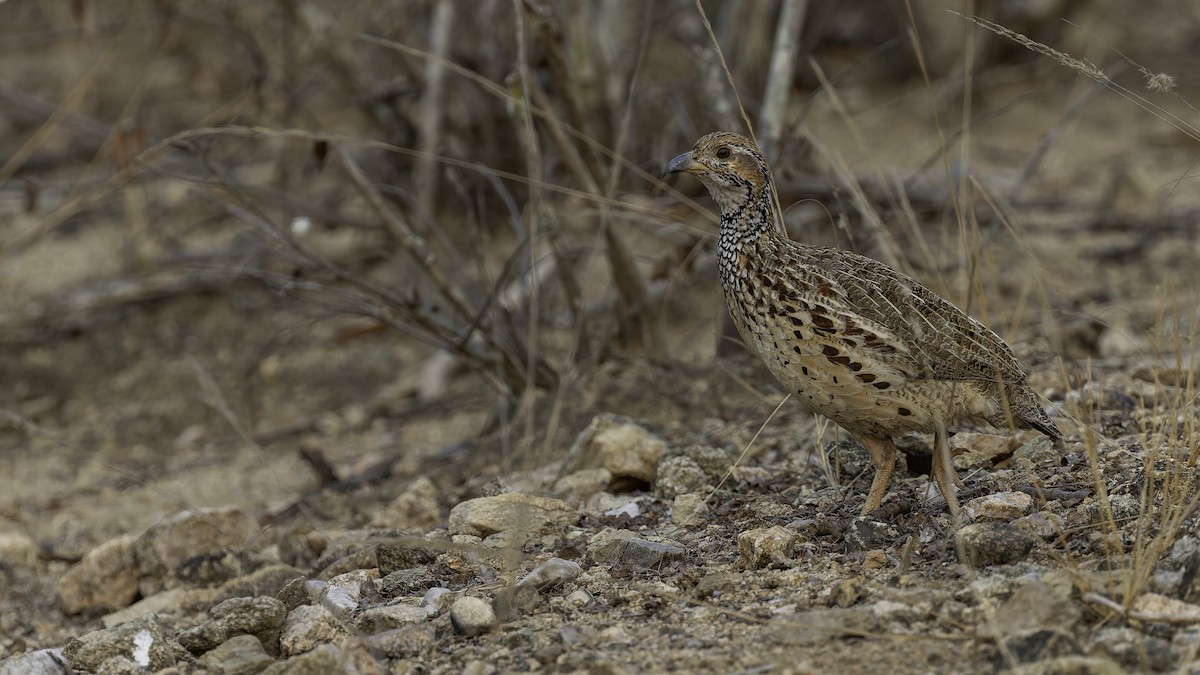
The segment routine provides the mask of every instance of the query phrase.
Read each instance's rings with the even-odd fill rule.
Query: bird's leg
[[[865,515],[879,508],[886,493],[889,482],[894,470],[897,452],[896,446],[890,438],[867,436],[855,436],[868,452],[872,463],[875,469],[875,474],[862,513]]]
[[[932,474],[947,503],[952,519],[957,522],[959,518],[960,509],[956,494],[956,486],[962,484],[952,464],[948,439],[944,422],[940,420],[935,420],[935,438],[932,461]]]

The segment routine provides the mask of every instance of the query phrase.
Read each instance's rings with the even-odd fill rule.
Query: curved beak
[[[692,172],[697,166],[692,157],[691,152],[685,152],[675,157],[667,164],[660,177],[661,178],[673,173],[684,172]]]

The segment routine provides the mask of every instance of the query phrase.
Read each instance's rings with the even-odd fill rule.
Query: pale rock
[[[57,592],[57,599],[60,609],[68,616],[91,610],[111,612],[127,607],[137,595],[140,572],[135,556],[136,535],[124,535],[110,540],[91,550],[62,577]]]
[[[283,656],[292,656],[312,650],[318,646],[349,634],[347,628],[332,612],[320,605],[302,605],[289,613],[284,623],[280,637],[280,651]]]
[[[274,659],[268,655],[259,639],[251,635],[245,634],[233,636],[198,658],[198,663],[205,668],[206,673],[225,675],[253,675],[261,672],[274,663]]]
[[[666,444],[660,437],[641,426],[625,418],[609,414],[595,416],[589,425],[576,439],[568,455],[577,461],[585,457],[589,462],[593,460],[619,478],[631,478],[647,482],[654,481],[657,461],[666,449]]]
[[[496,615],[491,605],[480,598],[469,596],[462,596],[455,600],[450,609],[450,617],[451,623],[456,632],[467,637],[472,637],[480,635],[490,630],[496,624]]]
[[[412,529],[425,530],[435,526],[440,522],[441,516],[437,488],[428,477],[422,476],[416,479],[402,492],[385,507],[374,515],[371,522],[372,527],[406,530]]]
[[[670,513],[673,524],[682,527],[697,527],[704,524],[705,518],[709,511],[708,505],[704,495],[695,493],[678,494],[673,500]]]
[[[0,565],[15,567],[33,568],[37,562],[37,544],[28,535],[18,532],[0,532]]]
[[[142,573],[141,588],[142,595],[151,595],[162,589],[165,581],[179,565],[197,556],[225,548],[240,549],[250,545],[260,532],[259,526],[250,515],[240,509],[219,508],[186,511],[151,527],[139,538],[135,546],[137,561]]]
[[[262,645],[274,646],[277,642],[287,611],[283,603],[273,597],[239,597],[220,602],[209,611],[209,621],[179,633],[177,640],[193,654],[201,654],[211,650],[235,636],[244,635],[254,636]]]
[[[399,604],[367,608],[355,619],[355,626],[366,634],[375,634],[409,625],[422,623],[428,620],[429,615],[424,608],[413,605]]]
[[[553,489],[554,493],[573,503],[582,503],[592,496],[607,489],[613,478],[612,472],[602,467],[597,467],[576,471],[560,478],[554,485]]]
[[[792,563],[791,557],[798,539],[796,532],[778,525],[767,528],[762,528],[745,531],[738,535],[739,565],[744,569],[757,569],[770,566],[790,567]]]
[[[376,569],[369,570],[359,570],[335,576],[327,581],[318,598],[318,602],[340,619],[346,619],[353,611],[357,609],[363,596],[364,585],[371,585],[370,591],[374,589],[374,582],[377,575]]]
[[[192,660],[191,655],[173,639],[170,631],[152,615],[110,628],[98,630],[69,641],[63,650],[63,656],[71,668],[88,672],[98,671],[109,659],[119,658],[129,660],[145,670],[156,671]]]
[[[349,638],[330,643],[319,644],[310,650],[294,654],[285,661],[278,662],[263,671],[263,675],[324,675],[334,673],[343,673],[357,675],[381,675],[386,671],[371,654],[366,642],[360,639]]]
[[[0,661],[0,675],[68,675],[72,673],[62,654],[63,649],[43,649],[16,655]]]
[[[532,533],[549,533],[560,531],[573,524],[579,519],[579,513],[575,507],[563,500],[522,493],[506,493],[494,496],[475,498],[458,504],[450,511],[449,528],[453,534],[468,534],[485,537],[496,532],[509,531]]]
[[[970,500],[965,506],[967,517],[973,520],[1012,521],[1028,513],[1032,506],[1033,500],[1031,496],[1025,493],[1017,491],[1011,491],[986,495]]]

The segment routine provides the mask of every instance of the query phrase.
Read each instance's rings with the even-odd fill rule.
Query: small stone
[[[294,655],[286,661],[278,662],[263,671],[264,675],[323,675],[329,673],[352,673],[356,675],[381,675],[385,672],[369,651],[365,641],[353,638],[340,640],[335,643],[320,644],[308,651]]]
[[[744,569],[758,569],[766,567],[787,568],[793,565],[792,556],[799,536],[793,531],[778,525],[767,528],[761,528],[742,532],[738,536],[739,565]]]
[[[1039,629],[1018,632],[1004,636],[1003,641],[1006,648],[1019,663],[1031,663],[1081,654],[1083,650],[1071,635],[1062,631],[1053,629]]]
[[[372,527],[402,530],[426,530],[438,524],[441,519],[437,488],[428,477],[422,476],[416,479],[402,492],[383,509],[375,513],[370,523]]]
[[[368,634],[374,634],[412,624],[424,623],[430,615],[422,608],[414,605],[394,604],[365,609],[356,619],[355,625],[358,629]]]
[[[192,660],[191,655],[171,637],[168,629],[161,624],[155,616],[151,615],[113,627],[92,632],[70,641],[63,650],[63,656],[72,669],[90,672],[97,671],[107,661],[115,657],[124,657],[143,670],[156,671]]]
[[[137,562],[142,571],[141,592],[146,597],[162,589],[164,583],[178,566],[194,557],[224,548],[242,549],[248,546],[259,533],[259,526],[250,515],[240,509],[205,509],[183,512],[148,529],[136,542]]]
[[[261,568],[249,574],[232,579],[220,585],[217,590],[222,598],[253,596],[276,596],[290,583],[298,579],[304,580],[303,574],[298,570],[286,564],[278,563]]]
[[[627,530],[617,530],[595,536],[585,555],[585,561],[591,564],[608,564],[620,569],[645,569],[660,566],[668,561],[682,558],[686,552],[683,548],[675,545],[655,542],[637,537]]]
[[[1106,654],[1131,672],[1165,672],[1177,668],[1177,659],[1169,642],[1153,635],[1148,635],[1127,627],[1109,627],[1098,630],[1091,638],[1092,654]],[[1158,604],[1158,600],[1152,600],[1150,604]]]
[[[1014,458],[1027,461],[1033,464],[1039,464],[1059,461],[1061,454],[1051,439],[1044,436],[1039,436],[1020,446],[1013,454]]]
[[[1121,523],[1136,518],[1140,512],[1140,503],[1137,497],[1125,493],[1108,495],[1107,504],[1116,523]],[[1076,508],[1090,523],[1101,523],[1107,521],[1108,517],[1104,504],[1100,499],[1092,498],[1085,501]]]
[[[591,603],[594,597],[586,589],[577,589],[566,596],[565,601],[569,606],[581,608]]]
[[[949,439],[952,448],[963,452],[954,456],[952,462],[955,468],[960,470],[983,466],[989,466],[994,464],[998,461],[1011,455],[1016,446],[1011,436],[968,432],[959,432]]]
[[[1200,605],[1193,604],[1155,593],[1143,593],[1136,598],[1133,604],[1133,610],[1140,615],[1155,618],[1150,620],[1179,624],[1200,622]]]
[[[1070,600],[1071,587],[1033,581],[1017,588],[1012,594],[996,611],[993,620],[988,624],[993,636],[1003,639],[1008,636],[1045,630],[1052,630],[1070,634],[1081,617],[1080,608]]]
[[[290,581],[275,595],[276,599],[282,602],[287,612],[289,612],[299,606],[313,603],[313,597],[308,593],[307,579],[303,577],[296,577]]]
[[[569,452],[571,458],[597,458],[600,464],[618,478],[631,478],[649,483],[654,480],[657,462],[667,447],[661,438],[639,425],[625,418],[609,414],[595,416],[589,425],[577,438]]]
[[[32,568],[36,566],[37,560],[37,545],[28,535],[18,532],[0,532],[0,564],[12,567],[19,567]]]
[[[431,563],[435,560],[439,552],[432,548],[419,545],[391,543],[379,543],[376,548],[376,558],[380,577],[386,576],[396,571],[414,568]]]
[[[834,584],[830,589],[828,600],[829,606],[834,607],[847,608],[857,603],[863,596],[863,589],[860,581],[856,579],[842,579]]]
[[[248,635],[235,635],[206,653],[198,659],[198,663],[204,667],[208,673],[218,673],[222,675],[251,675],[261,672],[274,663],[274,659],[269,656],[258,638]]]
[[[240,597],[221,602],[209,611],[210,620],[200,625],[182,632],[178,636],[178,641],[193,654],[202,654],[238,635],[253,635],[262,645],[276,645],[287,611],[282,602],[272,597]]]
[[[424,565],[418,567],[397,570],[382,578],[378,585],[380,593],[386,598],[392,598],[405,596],[422,595],[430,588],[437,584],[437,578],[429,566]]]
[[[391,659],[400,659],[418,656],[432,647],[436,641],[436,631],[433,625],[423,624],[421,625],[409,625],[369,636],[366,640],[367,646],[374,652]]]
[[[583,568],[576,562],[556,557],[552,557],[536,567],[517,584],[531,586],[539,590],[557,587],[573,580],[581,574]]]
[[[564,476],[556,482],[553,489],[554,493],[574,503],[582,503],[592,496],[606,490],[613,479],[613,473],[604,467],[583,469]]]
[[[455,600],[450,609],[450,620],[456,632],[468,637],[478,636],[488,631],[495,625],[496,615],[491,605],[479,598],[471,596],[462,596]]]
[[[1009,522],[1028,513],[1032,506],[1032,496],[1015,490],[987,495],[970,500],[965,506],[968,518],[981,521],[986,520]]]
[[[658,464],[654,490],[661,499],[671,499],[681,494],[697,492],[703,487],[709,484],[709,477],[699,465],[692,458],[685,456],[671,456],[663,458]]]
[[[1123,675],[1127,672],[1113,661],[1100,657],[1071,655],[1044,660],[1020,668],[1011,672],[1021,675]]]
[[[135,556],[136,535],[125,535],[108,541],[90,551],[61,578],[57,593],[58,605],[65,615],[71,616],[86,611],[96,610],[110,612],[129,606],[137,596],[140,573]]]
[[[71,671],[62,655],[62,649],[43,649],[21,654],[0,660],[0,675],[70,675]]]
[[[894,543],[900,539],[901,534],[894,523],[886,521],[877,520],[869,516],[858,516],[853,519],[846,529],[843,535],[843,541],[848,551],[865,551],[891,547]]]
[[[959,529],[956,533],[956,548],[960,562],[976,568],[992,565],[1011,564],[1024,559],[1036,543],[1033,537],[1009,523],[972,523]]]
[[[881,569],[887,566],[889,562],[886,552],[880,549],[874,549],[865,552],[862,566],[864,570],[876,570]]]
[[[674,524],[681,527],[697,527],[703,525],[709,509],[704,495],[695,493],[679,494],[674,498],[671,508],[671,519]]]
[[[1012,524],[1022,530],[1044,541],[1054,540],[1064,531],[1065,523],[1061,515],[1047,511],[1040,511],[1014,520]]]
[[[507,493],[489,497],[482,497],[465,501],[455,506],[450,512],[449,527],[452,534],[469,534],[484,537],[497,532],[510,530],[529,533],[551,533],[562,530],[578,521],[580,512],[566,501],[522,493]]]
[[[376,575],[375,570],[359,570],[335,576],[328,580],[318,599],[319,603],[340,619],[345,619],[358,608],[360,601],[364,596],[364,585],[369,586],[368,592],[375,592],[374,582]]]
[[[185,589],[177,588],[158,593],[140,600],[129,606],[101,617],[101,623],[108,629],[152,614],[167,615],[181,615],[193,613],[198,608],[210,607],[220,600],[215,589]]]
[[[435,614],[443,610],[448,602],[452,595],[452,591],[448,588],[442,587],[435,587],[429,589],[422,598],[422,608],[429,614]]]
[[[303,605],[291,611],[286,619],[280,635],[280,650],[282,655],[291,656],[309,651],[321,644],[328,643],[349,633],[346,627],[332,612],[320,605]]]

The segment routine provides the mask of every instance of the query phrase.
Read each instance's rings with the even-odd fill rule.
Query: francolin
[[[868,452],[876,471],[862,513],[880,508],[894,469],[897,451],[892,436],[908,432],[934,433],[932,472],[952,515],[959,516],[955,486],[961,484],[951,464],[946,426],[960,422],[987,423],[999,428],[1031,427],[1060,444],[1062,436],[1043,408],[1008,345],[992,331],[914,279],[872,259],[839,249],[807,245],[789,239],[775,228],[771,173],[753,142],[735,133],[715,132],[700,138],[691,151],[672,158],[662,175],[680,172],[696,175],[718,205],[721,216],[717,251],[720,280],[732,319],[749,349],[760,357],[773,375],[810,411],[824,415],[846,429]]]

